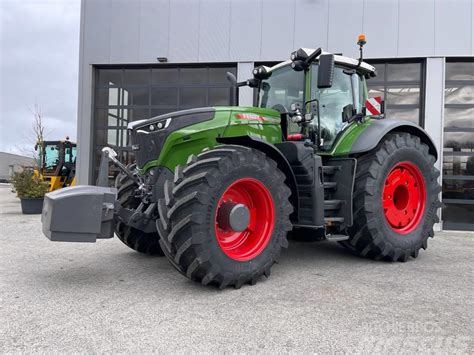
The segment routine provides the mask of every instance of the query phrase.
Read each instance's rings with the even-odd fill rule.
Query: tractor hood
[[[128,128],[131,138],[132,150],[135,155],[138,167],[141,168],[148,162],[157,158],[167,137],[173,132],[188,126],[213,119],[217,108],[206,107],[173,112],[148,119],[129,123]]]
[[[130,133],[132,149],[139,169],[147,170],[152,166],[163,166],[174,165],[169,162],[170,158],[174,162],[180,161],[181,154],[179,149],[185,149],[185,145],[200,150],[217,144],[216,138],[226,132],[236,134],[248,134],[244,126],[280,126],[280,114],[275,110],[265,108],[226,106],[220,107],[206,107],[173,112],[148,119],[132,122],[127,126]],[[183,151],[183,156],[190,153]],[[226,130],[231,125],[232,129]]]
[[[191,124],[202,122],[213,118],[216,112],[221,112],[225,111],[237,113],[248,113],[263,114],[274,117],[279,117],[279,112],[273,109],[253,107],[231,106],[221,106],[217,107],[207,107],[184,110],[169,113],[147,119],[140,120],[129,123],[127,128],[131,131],[142,129],[148,132],[151,125],[157,125],[152,129],[164,130],[169,127],[170,123],[174,120],[178,119],[181,120],[186,117],[189,124],[179,127],[179,128],[187,126]],[[188,116],[196,117],[197,114],[199,116],[194,120]],[[205,117],[209,117],[206,119],[202,119]]]

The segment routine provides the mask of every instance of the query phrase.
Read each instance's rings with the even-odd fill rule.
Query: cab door
[[[362,110],[365,93],[363,89],[363,79],[355,71],[336,66],[334,69],[334,76],[331,88],[318,89],[317,84],[317,74],[318,76],[317,64],[312,66],[311,79],[311,98],[319,100],[320,128],[319,126],[321,141],[320,149],[325,150],[329,150],[332,146],[338,133],[343,129],[344,124],[343,113],[346,112],[360,113]],[[316,131],[318,123],[313,120],[311,124]]]

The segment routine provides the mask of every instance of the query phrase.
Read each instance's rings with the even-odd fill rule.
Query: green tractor
[[[314,241],[321,240],[336,241],[353,253],[376,260],[405,261],[410,257],[416,258],[421,248],[426,249],[428,237],[433,237],[433,225],[438,222],[437,211],[440,206],[436,148],[427,133],[411,122],[383,118],[383,107],[377,111],[377,101],[368,101],[366,81],[376,75],[374,67],[362,61],[362,44],[360,40],[361,58],[354,59],[328,53],[321,50],[299,49],[291,54],[291,59],[271,67],[259,66],[253,72],[253,78],[239,84],[229,72],[228,77],[234,87],[249,86],[257,90],[257,107],[219,107],[185,110],[130,123],[128,127],[137,163],[126,167],[117,159],[115,152],[107,147],[103,149],[98,185],[70,187],[46,195],[42,217],[44,234],[51,240],[64,241],[95,242],[97,238],[111,238],[115,233],[121,241],[134,250],[147,254],[164,255],[177,270],[191,280],[220,287],[254,284],[264,275],[268,277],[282,250],[288,246],[288,234]],[[107,167],[110,160],[121,169],[114,188],[108,187]]]

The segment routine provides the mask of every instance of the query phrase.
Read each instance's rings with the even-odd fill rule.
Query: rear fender
[[[407,121],[387,119],[383,119],[379,120],[373,120],[354,141],[350,150],[349,154],[360,154],[374,149],[387,134],[395,132],[406,132],[419,137],[423,143],[427,144],[429,148],[429,153],[434,156],[437,161],[438,157],[436,147],[431,138],[424,129],[414,123]]]

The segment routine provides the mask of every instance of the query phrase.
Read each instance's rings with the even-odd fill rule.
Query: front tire
[[[277,167],[276,163],[260,151],[246,147],[226,145],[202,152],[197,156],[191,156],[185,166],[176,167],[174,182],[165,182],[165,198],[158,202],[159,219],[157,223],[162,248],[173,266],[189,279],[205,284],[214,284],[222,288],[229,286],[239,288],[245,283],[255,284],[262,275],[269,276],[271,267],[277,260],[282,249],[288,246],[286,235],[292,227],[289,217],[293,209],[288,199],[292,191],[285,184],[285,176]]]
[[[115,233],[122,242],[130,248],[138,252],[150,255],[164,256],[159,243],[159,237],[158,233],[147,233],[129,226],[119,221],[115,225]],[[136,184],[130,177],[123,173],[119,173],[115,182],[115,186],[118,190],[117,194],[117,198],[122,207],[133,209],[135,209],[140,205],[140,200],[134,196],[134,192],[137,188]],[[134,168],[134,164],[126,168],[133,170]]]
[[[441,206],[438,195],[441,189],[438,183],[439,171],[434,167],[435,157],[429,153],[428,146],[420,141],[419,137],[414,136],[407,133],[396,133],[388,135],[376,150],[358,158],[355,184],[354,189],[354,224],[349,230],[350,239],[340,243],[353,252],[362,256],[379,260],[398,261],[406,261],[410,256],[416,258],[421,248],[427,249],[428,238],[434,236],[433,225],[438,221],[437,210]]]

